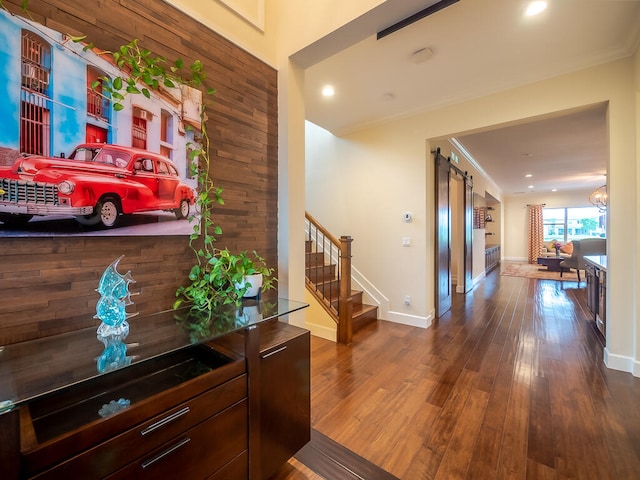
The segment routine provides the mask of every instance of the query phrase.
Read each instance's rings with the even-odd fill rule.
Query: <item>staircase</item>
[[[329,234],[307,213],[308,226],[307,237],[305,244],[305,272],[307,288],[316,298],[338,325],[337,342],[347,344],[351,342],[352,333],[368,324],[377,322],[378,306],[363,304],[363,291],[351,290],[351,272],[350,237],[343,237],[337,239]],[[341,285],[344,281],[343,290],[344,297],[341,297]]]

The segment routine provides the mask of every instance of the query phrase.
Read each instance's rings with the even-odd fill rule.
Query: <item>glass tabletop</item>
[[[185,309],[163,311],[148,315],[133,316],[128,320],[130,330],[124,335],[96,335],[97,325],[80,330],[21,343],[0,347],[0,413],[31,400],[55,391],[125,367],[200,343],[210,341],[230,333],[307,308],[308,304],[273,296],[260,299],[244,299],[241,306],[228,305],[220,309],[211,317],[204,315],[199,318]]]

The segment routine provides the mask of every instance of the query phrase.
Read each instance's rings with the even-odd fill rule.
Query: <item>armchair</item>
[[[573,252],[571,256],[560,263],[560,266],[564,268],[573,268],[577,270],[578,282],[580,282],[580,271],[585,269],[584,255],[606,255],[606,238],[585,238],[580,240],[573,240]]]

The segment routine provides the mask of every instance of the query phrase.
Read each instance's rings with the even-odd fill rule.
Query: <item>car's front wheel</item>
[[[186,199],[182,199],[178,208],[174,210],[177,219],[181,219],[186,218],[189,216],[190,206],[189,201]]]
[[[92,226],[100,224],[107,228],[111,228],[116,226],[120,218],[121,213],[119,201],[112,197],[105,197],[96,204],[94,211],[91,215],[80,216],[76,217],[76,220],[83,225]]]
[[[23,226],[27,223],[32,219],[33,215],[27,214],[0,213],[0,222],[10,227],[16,227]]]

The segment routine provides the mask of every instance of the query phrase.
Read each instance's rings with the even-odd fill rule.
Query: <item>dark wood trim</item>
[[[301,449],[294,457],[316,473],[327,479],[356,480],[399,480],[398,478],[348,449],[315,429],[311,429],[311,442]]]
[[[20,462],[21,457],[20,452],[20,445],[19,434],[20,430],[19,423],[19,409],[15,409],[0,414],[0,469],[2,472],[2,478],[8,480],[19,478]]]
[[[434,4],[386,28],[377,33],[377,41],[389,35],[424,18],[441,10],[459,1],[460,0],[441,0]]]
[[[245,344],[245,354],[247,366],[248,382],[248,396],[249,402],[248,409],[249,477],[250,480],[257,480],[261,479],[261,465],[260,438],[261,412],[260,389],[261,378],[260,357],[260,338],[258,326],[251,326],[246,329],[244,334]]]

